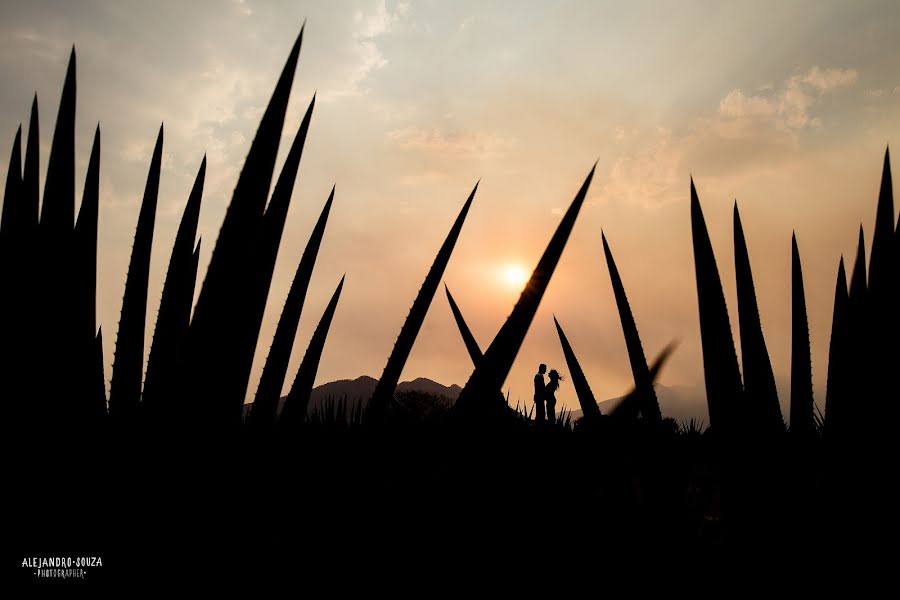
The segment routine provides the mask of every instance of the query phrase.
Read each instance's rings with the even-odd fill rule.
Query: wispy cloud
[[[502,155],[505,149],[514,144],[515,140],[504,138],[494,133],[450,130],[446,131],[435,129],[422,129],[410,127],[390,131],[386,134],[389,140],[401,148],[463,157],[481,159],[494,158]]]
[[[857,70],[851,69],[821,68],[814,66],[805,72],[789,77],[776,86],[768,84],[746,94],[740,89],[733,89],[720,99],[715,113],[695,119],[678,133],[660,126],[653,134],[642,136],[640,144],[614,161],[605,185],[601,186],[597,198],[598,202],[613,200],[639,205],[651,209],[682,197],[685,173],[702,165],[707,176],[720,176],[730,172],[752,169],[776,163],[798,149],[800,134],[806,129],[824,127],[824,118],[817,109],[825,96],[841,88],[854,85],[858,78]]]
[[[410,12],[410,2],[399,2],[390,11],[385,0],[380,0],[371,14],[366,14],[361,11],[356,12],[354,16],[353,49],[356,61],[349,73],[337,86],[324,90],[320,97],[322,101],[329,102],[348,97],[364,95],[369,91],[364,84],[372,73],[385,67],[389,62],[377,44],[377,39],[395,31],[404,23]]]

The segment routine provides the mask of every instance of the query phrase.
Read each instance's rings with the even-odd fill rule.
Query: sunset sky
[[[96,122],[102,130],[98,295],[109,379],[127,264],[158,124],[165,123],[165,147],[152,264],[146,341],[149,346],[172,241],[203,153],[208,155],[208,169],[200,223],[201,279],[257,123],[304,18],[308,21],[280,152],[283,157],[314,91],[317,101],[273,282],[250,387],[252,397],[298,259],[333,183],[336,197],[296,340],[288,386],[315,325],[343,273],[347,279],[316,382],[368,375],[378,377],[431,262],[476,180],[482,181],[444,278],[483,349],[487,347],[519,295],[516,271],[530,273],[567,206],[595,161],[599,161],[587,201],[506,386],[513,398],[531,399],[531,377],[540,361],[568,373],[551,316],[563,325],[599,400],[620,395],[631,386],[631,374],[600,239],[605,231],[621,273],[649,359],[673,339],[681,341],[661,379],[665,385],[703,386],[697,302],[690,231],[689,178],[694,176],[714,247],[738,343],[731,208],[737,198],[747,237],[764,330],[784,407],[790,398],[790,233],[795,229],[804,266],[816,399],[822,408],[834,286],[839,257],[853,261],[860,222],[870,244],[885,145],[900,141],[900,11],[898,2],[632,2],[302,1],[132,2],[0,2],[0,172],[5,177],[10,148],[18,124],[27,125],[32,96],[36,90],[41,108],[42,179],[71,44],[78,54],[77,195],[79,202]],[[403,376],[464,385],[472,368],[442,290],[438,291]],[[562,404],[578,406],[568,381],[557,394]]]

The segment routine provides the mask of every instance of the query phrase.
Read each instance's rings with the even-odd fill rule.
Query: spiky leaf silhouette
[[[12,254],[13,249],[17,246],[16,241],[22,228],[23,216],[22,181],[21,174],[22,170],[21,155],[21,124],[15,136],[7,173],[2,212],[0,216],[0,268],[7,269],[13,259]]]
[[[274,425],[279,401],[284,382],[306,295],[333,201],[334,195],[333,187],[312,232],[296,271],[278,323],[271,348],[267,357],[255,398],[248,419],[248,426],[268,428]]]
[[[862,225],[860,225],[856,258],[850,280],[848,300],[848,313],[847,368],[848,380],[846,380],[848,396],[846,404],[843,408],[842,423],[838,426],[844,433],[853,436],[860,434],[864,423],[865,403],[870,402],[870,375],[871,367],[870,354],[872,350],[868,342],[869,322],[869,303],[866,272],[866,257],[864,233]]]
[[[164,402],[174,394],[180,353],[187,340],[194,294],[197,270],[195,244],[204,187],[207,162],[204,154],[179,225],[169,261],[147,365],[142,402],[142,410],[168,412]]]
[[[610,410],[610,416],[619,419],[632,419],[636,418],[644,401],[635,386],[622,399],[619,403]],[[652,383],[655,383],[662,369],[677,346],[676,342],[673,341],[664,348],[655,359],[649,369],[649,376]]]
[[[595,163],[562,219],[511,313],[486,351],[483,358],[473,372],[456,402],[456,409],[466,411],[478,406],[478,399],[487,399],[500,389],[510,370],[562,254],[585,198],[596,167]]]
[[[715,258],[695,186],[691,178],[691,222],[697,286],[705,383],[711,427],[728,428],[735,424],[737,409],[742,393],[741,376],[737,361],[729,318]]]
[[[189,383],[186,395],[195,410],[188,417],[194,419],[205,418],[211,426],[239,422],[243,393],[239,386],[245,370],[241,362],[247,356],[235,346],[245,339],[248,300],[258,292],[247,288],[258,280],[252,271],[253,246],[259,240],[268,192],[272,178],[287,105],[302,42],[303,32],[301,28],[253,140],[221,227],[194,311],[189,332],[188,353],[181,367]],[[241,319],[235,336],[234,318]]]
[[[619,314],[636,389],[640,392],[639,396],[643,399],[640,411],[645,419],[657,421],[662,419],[657,397],[651,380],[650,374],[637,328],[623,284],[604,232],[601,231],[601,238]]]
[[[126,280],[116,345],[109,399],[110,416],[119,419],[131,419],[140,403],[144,358],[144,345],[150,262],[158,196],[163,142],[163,128],[161,125],[153,153],[139,216]]]
[[[3,357],[4,367],[0,372],[0,389],[7,398],[13,399],[13,404],[18,404],[24,382],[20,379],[24,374],[21,369],[28,361],[22,354],[21,344],[24,336],[20,308],[24,291],[21,286],[24,270],[17,255],[22,253],[24,249],[21,244],[22,221],[20,217],[22,209],[21,150],[21,126],[18,127],[9,162],[3,202],[2,219],[0,223],[0,285],[4,286],[0,298],[0,351]],[[21,417],[15,416],[13,421],[19,421]]]
[[[595,419],[599,417],[601,412],[589,384],[577,358],[564,332],[557,319],[554,314],[553,320],[558,334],[569,372],[584,418],[589,419]]]
[[[33,240],[37,232],[39,217],[39,177],[40,143],[38,105],[37,95],[35,94],[32,104],[26,149],[23,178],[23,201],[25,208],[24,212],[27,222],[29,237]]]
[[[839,432],[843,414],[848,401],[848,395],[849,333],[849,298],[843,256],[840,260],[835,291],[827,376],[827,382],[825,412],[826,435],[832,435],[835,431]]]
[[[99,125],[96,129],[87,171],[82,201],[75,226],[72,256],[72,275],[76,284],[72,286],[73,302],[73,334],[74,352],[71,359],[76,366],[72,373],[71,392],[74,401],[84,405],[77,408],[78,412],[86,418],[91,419],[100,415],[99,407],[105,408],[105,387],[102,397],[97,395],[99,390],[96,384],[95,349],[97,342],[97,324],[96,320],[98,220],[99,214],[99,178],[101,141]]]
[[[246,299],[247,303],[243,310],[244,318],[236,323],[237,343],[236,347],[238,370],[233,374],[235,390],[240,390],[240,396],[233,401],[242,404],[249,381],[250,373],[273,275],[278,252],[301,158],[315,103],[315,96],[308,107],[276,183],[271,199],[263,217],[257,240],[253,245],[250,274],[251,282],[247,289]]]
[[[450,258],[462,228],[478,187],[476,183],[440,249],[420,289],[401,330],[381,377],[378,382],[368,406],[368,410],[371,415],[377,415],[388,408],[402,372]]]
[[[314,332],[285,402],[279,423],[286,427],[295,427],[304,421],[311,393],[329,329],[335,313],[345,279],[342,277]]]
[[[477,365],[483,355],[482,351],[478,345],[459,308],[445,283],[445,289],[449,304],[469,355],[474,365]]]
[[[74,285],[72,242],[75,218],[75,149],[76,61],[74,47],[68,65],[49,157],[40,216],[35,269],[41,275],[35,277],[36,287],[33,318],[35,325],[32,359],[35,363],[35,374],[53,373],[38,390],[36,399],[46,419],[58,425],[66,426],[77,409],[77,404],[70,401],[70,390],[78,366],[70,359],[74,354],[83,350],[77,347],[75,332],[74,303],[59,301],[71,296]]]
[[[869,269],[869,287],[874,295],[881,295],[883,289],[886,295],[891,277],[891,255],[893,251],[894,219],[894,209],[889,148],[885,151],[882,176],[876,214],[876,220]]]
[[[89,371],[93,381],[93,385],[88,396],[91,402],[89,409],[88,418],[95,422],[107,414],[107,404],[105,380],[102,327],[98,329],[95,339],[91,364]]]
[[[761,324],[747,245],[739,213],[737,202],[735,202],[733,216],[735,256],[735,271],[738,306],[738,315],[743,368],[745,399],[744,407],[755,428],[768,433],[778,432],[784,429],[784,423],[778,398],[775,380]]]
[[[76,97],[76,54],[73,46],[68,66],[48,163],[43,202],[41,207],[40,224],[43,237],[58,242],[67,243],[74,225],[75,203],[75,119]]]
[[[809,436],[815,434],[814,405],[810,345],[806,304],[801,262],[795,234],[792,238],[792,344],[790,426],[792,435]]]

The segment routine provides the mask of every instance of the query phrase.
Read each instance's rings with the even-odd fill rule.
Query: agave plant
[[[842,415],[845,411],[848,401],[849,358],[847,354],[849,349],[849,298],[843,256],[840,260],[835,291],[832,323],[828,362],[825,413],[825,433],[831,435],[840,430],[840,423],[846,422]]]
[[[624,334],[635,386],[639,393],[641,400],[640,412],[644,418],[653,421],[661,421],[661,414],[657,397],[650,374],[637,328],[620,275],[604,232],[600,232],[611,281]]]
[[[784,425],[777,393],[774,375],[762,329],[747,245],[736,201],[734,207],[734,225],[735,269],[741,350],[743,366],[746,416],[752,420],[754,426],[765,432],[772,433],[784,430]]]
[[[376,418],[384,414],[390,403],[402,372],[447,265],[478,187],[476,183],[439,251],[422,285],[398,337],[381,377],[378,382],[368,406],[369,413]]]
[[[475,368],[459,397],[455,406],[460,411],[478,410],[479,401],[488,399],[501,389],[535,315],[568,240],[589,188],[596,167],[595,163],[562,219],[511,313]]]
[[[595,420],[600,416],[601,412],[586,377],[562,328],[554,315],[554,322],[560,341],[567,364],[569,372],[584,418],[591,420]]]
[[[691,221],[697,285],[704,373],[711,428],[730,429],[737,424],[743,389],[724,295],[711,243],[694,183],[691,178]]]
[[[260,306],[260,285],[268,289],[272,272],[259,273],[254,269],[267,267],[253,260],[262,258],[256,246],[260,241],[267,215],[266,204],[288,102],[303,36],[302,28],[287,60],[250,148],[219,233],[191,321],[186,348],[179,371],[186,388],[182,390],[183,416],[193,422],[204,422],[209,429],[239,423],[256,339],[250,340],[253,349],[248,349],[248,340],[265,306]]]
[[[142,410],[158,414],[168,408],[166,400],[177,394],[177,372],[179,357],[187,338],[194,295],[198,265],[200,242],[195,243],[206,171],[206,157],[204,156],[198,171],[178,228],[170,259],[162,294],[149,356],[142,398]]]
[[[110,417],[120,419],[133,419],[139,407],[142,385],[145,327],[151,253],[159,186],[163,140],[163,129],[161,125],[153,153],[138,221],[126,282],[117,337],[110,392]]]
[[[333,188],[310,237],[293,279],[290,290],[279,320],[271,348],[267,358],[248,420],[248,425],[268,428],[274,425],[278,404],[302,310],[314,266],[334,197]]]
[[[305,418],[316,375],[330,326],[334,316],[344,283],[344,276],[339,283],[314,332],[285,402],[279,422],[286,429],[297,427]]]
[[[815,423],[811,360],[807,312],[800,257],[795,234],[792,238],[792,344],[790,425],[792,434],[799,436],[809,436],[815,433],[816,427]]]

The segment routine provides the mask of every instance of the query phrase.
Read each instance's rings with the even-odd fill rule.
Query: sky
[[[605,232],[622,276],[648,359],[674,339],[679,345],[660,382],[704,391],[690,223],[689,182],[693,175],[711,234],[739,355],[731,210],[737,200],[746,234],[766,340],[787,417],[791,343],[791,233],[795,230],[803,263],[817,404],[823,405],[837,261],[853,261],[860,222],[870,244],[885,146],[900,139],[900,8],[892,1],[619,2],[339,1],[54,2],[3,2],[0,11],[0,132],[10,145],[20,122],[27,126],[32,95],[39,96],[43,178],[70,48],[77,51],[76,195],[79,201],[95,126],[102,128],[97,319],[104,329],[108,382],[127,266],[150,157],[160,122],[166,129],[151,270],[146,343],[149,347],[171,245],[201,158],[207,154],[208,168],[200,223],[202,280],[223,216],[262,112],[304,18],[306,30],[275,174],[314,92],[317,100],[265,314],[248,396],[252,398],[296,264],[333,184],[335,200],[302,317],[286,386],[300,362],[313,329],[343,273],[348,276],[318,373],[317,383],[381,373],[408,311],[438,249],[475,182],[482,181],[444,278],[482,348],[486,348],[517,300],[522,285],[509,273],[530,272],[593,163],[598,167],[585,206],[508,380],[512,400],[530,401],[532,375],[540,361],[568,373],[551,316],[563,325],[598,399],[620,396],[633,382],[600,239]],[[472,368],[442,290],[436,296],[402,376],[464,385]],[[578,407],[573,388],[565,383],[556,395],[562,405]],[[7,171],[8,152],[2,151],[0,173]]]

